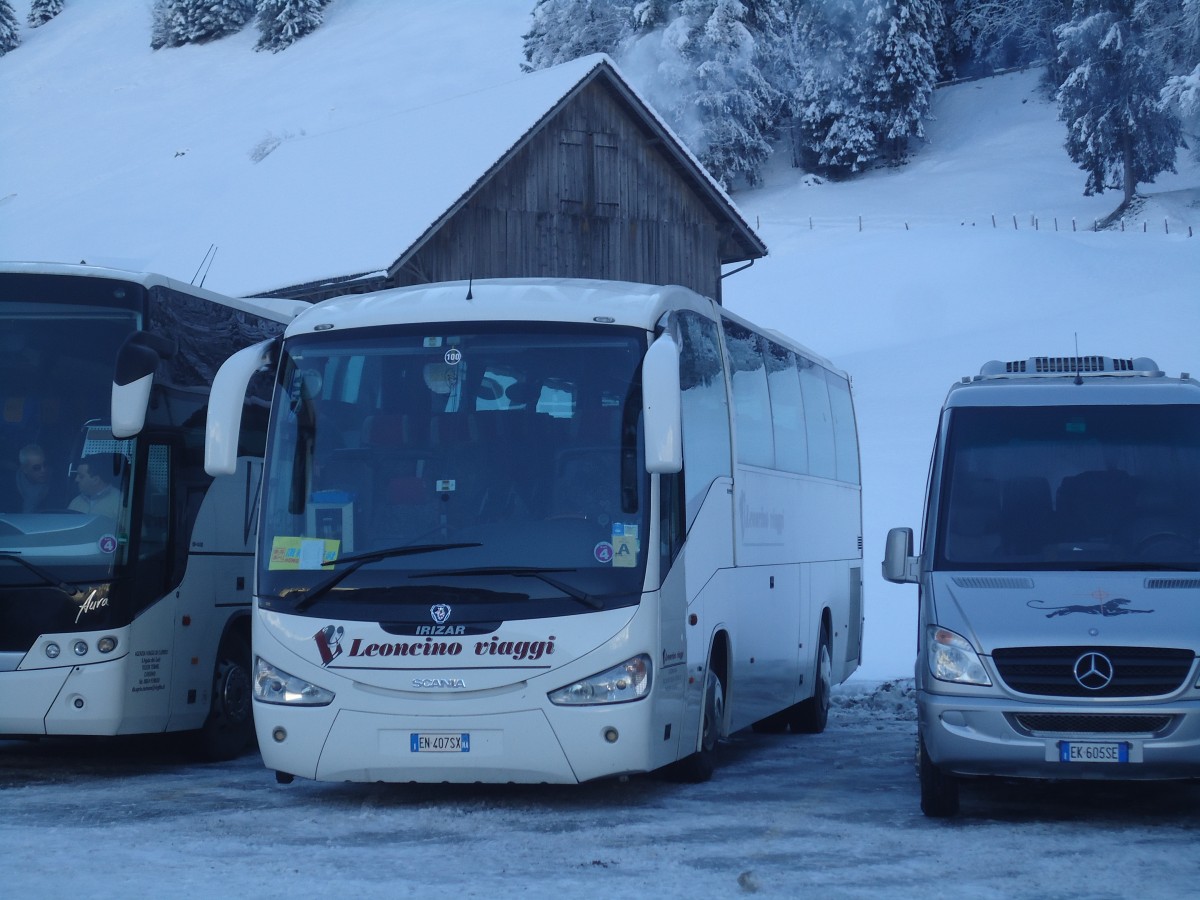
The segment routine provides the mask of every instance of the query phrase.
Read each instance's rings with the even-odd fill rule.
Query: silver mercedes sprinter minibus
[[[949,816],[958,812],[960,777],[1000,776],[1054,779],[1160,779],[1200,777],[1200,383],[1185,374],[1168,378],[1152,360],[1083,356],[992,362],[950,389],[942,411],[931,465],[919,556],[913,554],[913,529],[896,527],[888,533],[883,570],[885,580],[918,584],[919,624],[916,676],[921,804],[926,816]]]

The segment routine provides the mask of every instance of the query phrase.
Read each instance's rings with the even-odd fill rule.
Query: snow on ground
[[[738,733],[724,748],[722,766],[709,784],[683,785],[648,776],[577,786],[492,786],[325,784],[303,781],[279,787],[254,754],[231,764],[198,766],[173,741],[120,739],[97,744],[48,741],[35,745],[0,741],[0,854],[6,895],[125,900],[130,897],[384,897],[577,898],[639,896],[685,900],[716,898],[901,898],[938,896],[1043,900],[1050,898],[1175,898],[1193,895],[1200,868],[1194,835],[1200,826],[1200,786],[973,784],[963,790],[963,815],[952,821],[926,820],[919,811],[911,680],[868,687],[857,684],[839,692],[828,730],[820,735]]]

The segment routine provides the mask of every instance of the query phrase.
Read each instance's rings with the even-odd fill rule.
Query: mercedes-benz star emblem
[[[1110,659],[1102,653],[1093,651],[1082,654],[1076,661],[1074,667],[1074,676],[1079,685],[1087,690],[1098,691],[1108,686],[1114,678],[1114,666]]]

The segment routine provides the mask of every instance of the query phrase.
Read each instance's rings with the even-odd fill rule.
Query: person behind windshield
[[[104,516],[117,519],[121,503],[121,495],[118,487],[122,479],[125,462],[123,455],[108,453],[86,455],[76,466],[75,480],[80,492],[68,505],[69,509],[97,516]]]
[[[19,466],[15,476],[16,488],[20,503],[20,513],[31,513],[42,509],[45,505],[50,486],[44,452],[41,447],[35,444],[29,444],[19,449],[18,460]]]

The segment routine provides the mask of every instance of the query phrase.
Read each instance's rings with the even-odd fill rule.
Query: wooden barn
[[[440,214],[427,212],[432,221],[411,241],[401,233],[396,258],[372,272],[357,272],[269,291],[269,295],[317,300],[339,295],[428,282],[493,277],[582,277],[683,285],[720,301],[722,271],[766,255],[767,249],[723,191],[620,74],[608,56],[595,56],[521,78],[508,89],[537,88],[539,95],[559,98],[530,121],[520,122],[502,147],[494,147],[493,165],[455,184],[451,176],[397,166],[405,178],[444,179]],[[437,130],[437,141],[448,155],[461,142],[491,140],[479,117],[465,109],[453,118],[458,128]],[[503,101],[483,91],[471,101],[492,106]]]

